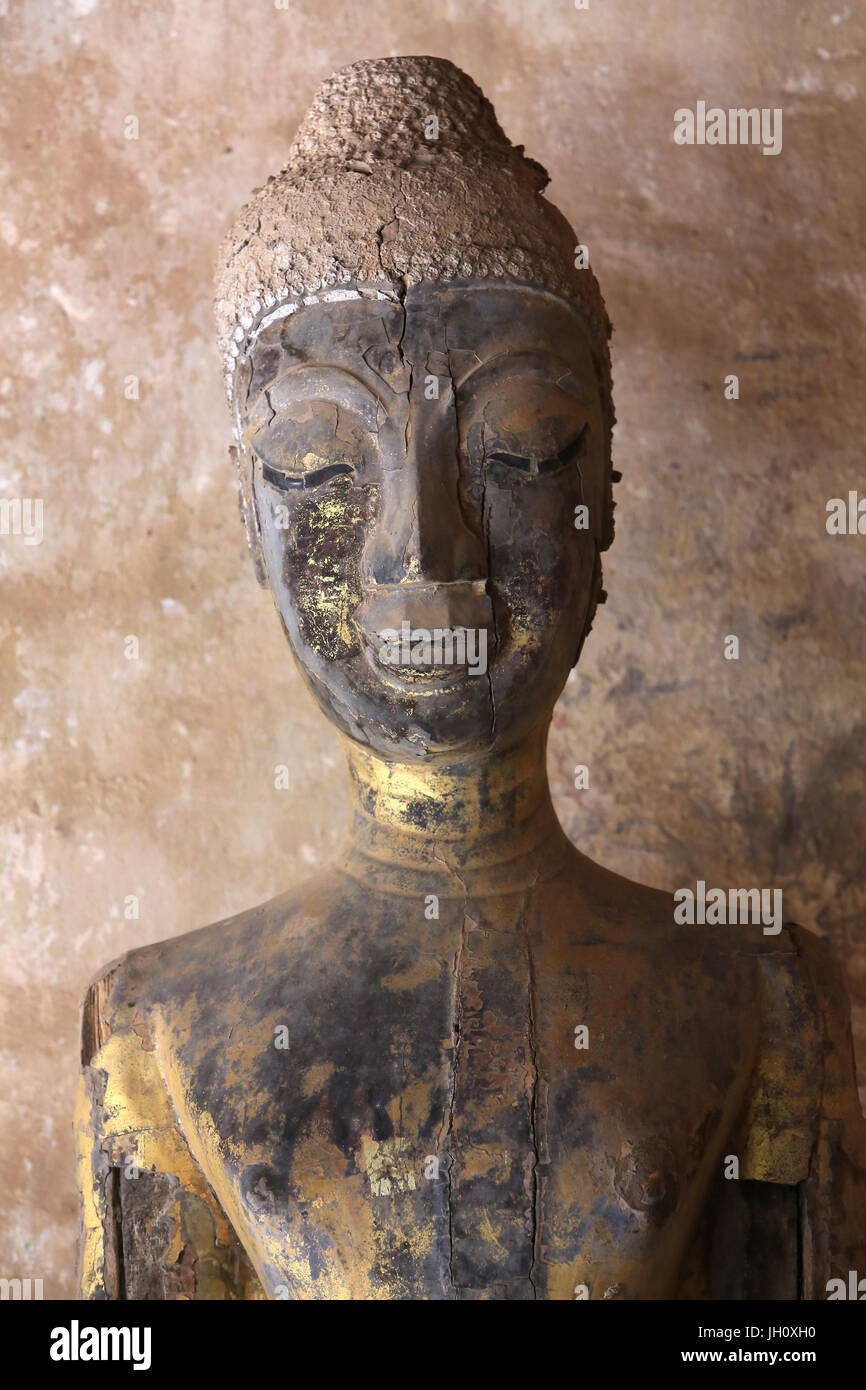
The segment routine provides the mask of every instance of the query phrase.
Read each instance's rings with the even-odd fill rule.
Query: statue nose
[[[400,467],[383,473],[377,519],[366,545],[363,560],[364,597],[357,616],[362,632],[373,643],[384,630],[400,631],[407,621],[411,629],[444,630],[459,628],[487,630],[489,643],[494,635],[493,610],[488,588],[486,547],[480,534],[481,516],[475,532],[464,513],[454,457],[441,466],[409,456]]]
[[[378,586],[471,583],[487,579],[487,551],[481,533],[482,517],[467,519],[463,508],[468,505],[461,496],[456,460],[450,460],[450,466],[437,467],[436,462],[409,457],[398,468],[384,470],[381,478],[378,514],[364,547],[362,570],[365,589]]]

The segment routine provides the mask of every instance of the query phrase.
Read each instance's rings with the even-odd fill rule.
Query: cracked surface
[[[343,284],[388,284],[401,296],[410,286],[432,281],[496,277],[542,286],[570,300],[581,311],[597,349],[609,428],[613,424],[607,339],[611,330],[593,271],[574,269],[575,234],[561,213],[541,196],[548,174],[504,136],[489,102],[470,78],[447,60],[427,56],[365,60],[341,70],[321,85],[295,137],[284,168],[253,195],[222,247],[217,275],[216,318],[228,379],[256,321],[282,298],[299,298]],[[439,121],[438,139],[425,139],[425,122],[432,113]]]

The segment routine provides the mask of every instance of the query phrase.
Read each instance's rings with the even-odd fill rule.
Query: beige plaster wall
[[[485,88],[509,134],[551,170],[551,194],[588,244],[616,329],[613,353],[617,407],[618,539],[605,567],[610,599],[557,711],[549,761],[559,809],[573,838],[610,867],[666,888],[695,882],[783,887],[787,914],[828,934],[846,958],[866,1078],[866,951],[864,945],[865,537],[826,534],[826,500],[866,484],[861,354],[863,304],[864,24],[852,1],[591,0],[585,12],[568,0],[346,4],[332,0],[118,0],[0,0],[0,496],[44,499],[43,543],[0,535],[0,625],[2,1112],[0,1275],[44,1278],[46,1298],[71,1294],[76,1209],[70,1144],[79,996],[91,974],[123,950],[204,924],[269,897],[330,855],[340,839],[345,797],[336,739],[300,687],[267,595],[256,588],[237,516],[226,415],[211,322],[211,268],[220,236],[247,193],[277,168],[318,79],[358,57],[427,52],[452,58]],[[673,111],[697,103],[783,108],[783,151],[675,146]],[[291,765],[291,790],[274,790],[275,764]],[[740,661],[723,660],[725,635],[740,637]],[[573,790],[575,764],[589,765],[590,789]],[[729,372],[740,376],[740,400],[723,399]],[[129,895],[140,899],[139,920],[123,917]],[[124,658],[128,635],[139,638],[140,659]],[[138,117],[139,139],[124,138],[127,116]],[[128,377],[140,379],[139,400],[124,394]]]

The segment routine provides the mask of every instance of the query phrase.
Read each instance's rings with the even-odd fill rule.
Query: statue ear
[[[598,605],[606,602],[607,594],[603,587],[601,552],[596,542],[595,551],[594,570],[592,579],[591,596],[583,631],[581,635],[573,662],[572,667],[576,665],[580,657],[585,642],[590,632]]]
[[[261,587],[268,587],[268,580],[264,565],[260,526],[253,489],[252,456],[249,452],[230,445],[229,453],[237,467],[239,509],[244,524],[249,552],[251,556],[257,581]]]

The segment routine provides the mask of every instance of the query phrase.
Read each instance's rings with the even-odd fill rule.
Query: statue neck
[[[472,758],[392,761],[344,739],[353,797],[344,864],[359,879],[385,891],[486,896],[525,889],[554,872],[573,849],[560,826],[552,805],[546,769],[547,725],[514,749]]]

